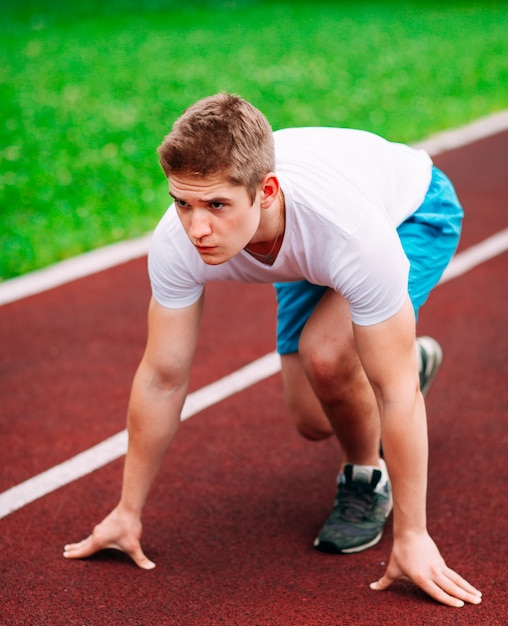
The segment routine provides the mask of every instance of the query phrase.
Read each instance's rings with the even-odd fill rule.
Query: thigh
[[[328,289],[314,309],[301,334],[299,352],[304,368],[311,380],[313,387],[319,381],[326,386],[326,380],[332,388],[342,386],[357,376],[362,369],[354,338],[353,327],[348,302],[343,296],[332,290]]]

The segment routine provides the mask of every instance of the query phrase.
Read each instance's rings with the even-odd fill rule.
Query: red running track
[[[152,572],[140,571],[120,553],[107,552],[85,561],[66,561],[61,555],[64,543],[83,538],[117,501],[122,465],[121,459],[18,510],[1,520],[0,623],[4,625],[79,625],[274,626],[433,624],[499,625],[508,623],[506,606],[508,543],[506,472],[507,445],[507,253],[503,254],[437,288],[422,311],[419,332],[436,336],[445,348],[445,362],[428,401],[430,451],[428,513],[430,529],[448,562],[484,592],[483,604],[456,610],[438,605],[410,584],[400,581],[381,594],[367,587],[383,573],[391,543],[390,523],[381,544],[359,555],[331,556],[316,552],[311,543],[331,507],[340,452],[334,441],[314,444],[301,439],[291,427],[277,374],[184,421],[151,494],[144,518],[144,550],[159,566]],[[2,455],[0,492],[63,461],[122,430],[130,382],[144,345],[148,285],[143,258],[0,308],[1,339],[0,372]],[[273,350],[275,305],[271,286],[210,285],[202,334],[193,372],[192,389],[199,388]],[[461,251],[506,227],[508,140],[507,132],[440,155],[434,160],[454,181],[467,213]]]

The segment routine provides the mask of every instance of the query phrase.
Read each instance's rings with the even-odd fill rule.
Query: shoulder
[[[199,275],[199,267],[197,255],[184,230],[172,205],[164,215],[154,231],[148,253],[148,268],[153,296],[162,306],[177,307],[188,306],[197,300],[203,289],[203,281]]]
[[[337,127],[320,126],[311,126],[307,127],[299,127],[285,128],[274,131],[273,135],[276,147],[296,143],[303,145],[316,143],[321,147],[326,147],[327,144],[339,145],[370,144],[384,144],[391,145],[389,141],[380,136],[368,131],[357,129]]]
[[[154,230],[150,244],[149,251],[149,260],[161,262],[165,259],[168,262],[175,262],[179,258],[183,259],[187,256],[190,256],[193,250],[177,215],[173,205],[171,205],[163,216]]]
[[[327,159],[331,156],[339,162],[347,165],[352,159],[356,166],[362,167],[371,162],[387,159],[387,155],[392,158],[396,155],[402,155],[405,159],[410,154],[421,156],[423,152],[405,144],[389,140],[372,132],[358,129],[335,127],[296,127],[278,130],[274,132],[274,140],[277,157],[281,154],[284,158],[293,154],[293,158],[297,158],[300,150],[305,153],[313,152],[317,155]],[[286,155],[289,150],[293,151]]]

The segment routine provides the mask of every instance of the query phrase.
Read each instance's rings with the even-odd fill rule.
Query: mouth
[[[201,253],[206,253],[211,251],[215,249],[215,246],[206,246],[202,245],[194,244],[197,251]]]
[[[227,260],[220,251],[217,246],[210,246],[196,245],[195,243],[195,248],[199,255],[202,262],[203,262],[207,265],[218,265],[223,263]]]

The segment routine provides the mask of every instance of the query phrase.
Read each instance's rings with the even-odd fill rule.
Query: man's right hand
[[[78,543],[65,545],[63,556],[69,559],[76,559],[85,558],[105,549],[115,549],[126,553],[135,563],[138,567],[148,570],[155,568],[155,563],[148,559],[142,550],[140,540],[142,529],[141,521],[136,517],[124,513],[117,507],[99,524],[95,528],[90,536]]]
[[[91,535],[79,543],[69,544],[64,547],[64,557],[71,559],[85,558],[103,549],[115,549],[124,552],[142,569],[153,569],[156,565],[146,557],[140,545],[142,531],[141,514],[152,483],[159,469],[165,454],[177,431],[186,394],[191,364],[197,341],[203,301],[203,295],[197,302],[187,307],[173,310],[162,307],[152,298],[149,309],[148,322],[148,336],[146,349],[133,381],[127,418],[129,441],[124,466],[122,492],[118,506],[99,524],[95,527]]]

